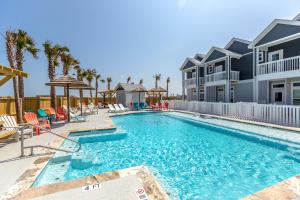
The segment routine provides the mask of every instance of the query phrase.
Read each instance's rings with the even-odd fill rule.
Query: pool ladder
[[[29,124],[25,124],[25,126],[21,126],[15,127],[13,128],[16,128],[21,131],[21,157],[24,157],[25,155],[25,149],[30,149],[31,154],[29,155],[33,155],[34,154],[33,150],[35,149],[33,148],[45,148],[47,149],[59,151],[67,153],[75,153],[81,150],[81,145],[79,142],[64,136],[60,135],[49,130],[44,128],[37,125]],[[78,145],[78,147],[77,149],[73,151],[57,148],[49,146],[43,145],[38,145],[24,146],[24,137],[23,132],[24,134],[24,129],[27,125],[28,126],[39,128],[41,130],[54,135],[58,137],[62,138],[66,140],[68,140]]]

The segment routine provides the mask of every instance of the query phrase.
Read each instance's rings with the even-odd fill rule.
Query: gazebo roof
[[[147,92],[147,90],[143,85],[139,84],[123,83],[118,83],[118,84],[115,88],[116,91],[121,90],[130,91],[132,92],[140,90],[138,91],[142,92]]]
[[[167,90],[161,87],[156,87],[158,88],[153,88],[147,91],[150,92],[167,92]]]
[[[12,78],[16,76],[18,76],[26,78],[28,77],[28,74],[24,72],[18,70],[3,66],[4,65],[0,65],[0,86],[4,85],[4,84]]]
[[[73,77],[69,75],[65,75],[67,76],[62,76],[48,83],[46,83],[46,85],[51,86],[59,86],[64,87],[68,85],[70,86],[68,87],[84,87],[87,85],[82,81],[80,81]]]

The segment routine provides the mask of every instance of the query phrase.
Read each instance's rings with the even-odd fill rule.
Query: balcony
[[[300,56],[295,56],[297,57],[293,57],[279,60],[275,61],[258,64],[256,70],[258,80],[266,80],[277,79],[288,78],[299,77],[300,75]]]
[[[222,85],[226,84],[226,72],[224,71],[220,72],[219,72],[211,74],[205,76],[206,84],[208,86],[218,85]],[[230,74],[230,80],[233,81],[239,81],[239,71],[231,71]]]
[[[192,88],[196,88],[196,78],[189,78],[191,79],[186,79],[185,82],[185,88],[189,89]]]

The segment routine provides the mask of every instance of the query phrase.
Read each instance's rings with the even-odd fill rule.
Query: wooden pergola
[[[14,69],[0,65],[0,86],[4,85],[5,83],[14,77],[18,76],[26,78],[29,76],[27,73]]]

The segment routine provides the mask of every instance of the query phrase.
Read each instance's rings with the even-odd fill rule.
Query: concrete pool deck
[[[26,199],[30,198],[41,199],[65,199],[71,197],[74,199],[90,199],[102,197],[104,199],[119,199],[120,195],[124,199],[136,199],[136,188],[142,187],[147,192],[149,199],[169,199],[167,193],[162,189],[160,185],[155,179],[147,168],[142,166],[117,171],[74,180],[35,188],[30,188],[32,183],[53,155],[49,150],[43,149],[38,149],[34,151],[37,156],[26,157],[24,158],[19,158],[20,152],[20,143],[10,143],[0,149],[0,199]],[[80,131],[107,129],[115,128],[110,116],[120,115],[116,114],[107,113],[107,109],[103,109],[96,115],[90,115],[87,122],[64,124],[58,124],[51,130],[62,135],[67,135],[71,132]],[[293,199],[300,197],[300,177],[296,176],[284,181],[265,189],[246,198],[248,199]],[[48,144],[58,147],[64,140],[48,133],[45,133],[25,140],[25,145]],[[99,183],[100,179],[102,189],[86,192],[82,192],[82,187],[91,184]],[[273,195],[271,195],[274,190],[278,196],[287,198],[277,198]],[[209,118],[203,118],[207,123],[215,120]],[[222,126],[225,119],[220,120],[216,120]],[[135,112],[120,113],[121,115],[135,113]]]

